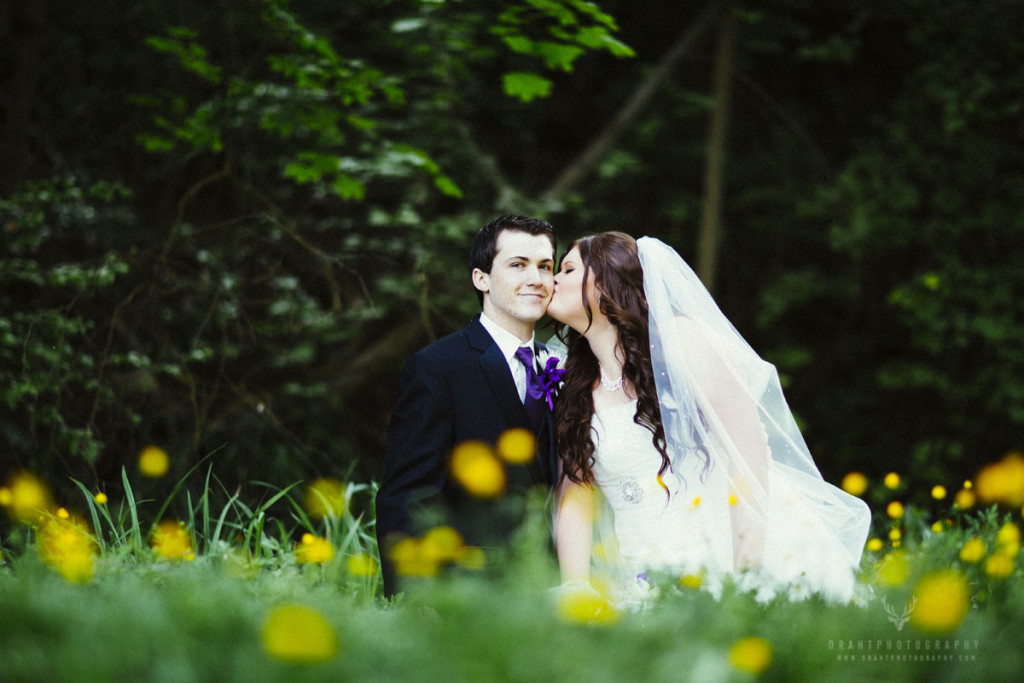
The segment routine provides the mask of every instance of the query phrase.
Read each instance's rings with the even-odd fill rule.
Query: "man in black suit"
[[[534,325],[544,314],[552,293],[556,240],[550,223],[532,218],[507,215],[488,224],[475,236],[470,253],[470,276],[482,305],[482,313],[465,328],[425,347],[408,361],[402,374],[387,439],[386,472],[376,498],[376,523],[386,595],[395,595],[398,580],[386,554],[395,537],[420,535],[418,519],[426,511],[441,512],[463,535],[467,543],[486,546],[500,544],[521,521],[521,514],[510,513],[505,501],[473,501],[449,476],[448,463],[452,448],[463,442],[476,439],[493,445],[504,431],[517,427],[530,429],[537,437],[537,458],[525,465],[507,465],[508,486],[506,496],[522,496],[533,484],[551,486],[556,475],[553,419],[547,406],[528,417],[526,400],[532,410],[538,404],[527,399],[528,377],[537,370],[536,355],[545,349],[534,340]],[[534,369],[527,368],[520,346],[534,353]]]

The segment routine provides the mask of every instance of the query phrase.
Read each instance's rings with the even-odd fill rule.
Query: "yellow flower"
[[[498,456],[507,463],[514,464],[526,464],[534,459],[536,450],[536,438],[533,433],[528,430],[520,428],[513,428],[502,433],[497,442],[496,447]]]
[[[560,594],[558,602],[558,615],[566,622],[606,625],[616,622],[619,617],[618,611],[609,603],[605,597],[588,585],[584,587],[567,590]]]
[[[345,498],[345,485],[340,481],[330,478],[318,478],[306,487],[304,498],[304,506],[309,515],[315,519],[336,518],[347,512],[347,506]]]
[[[904,507],[902,503],[898,501],[893,501],[888,504],[886,510],[887,514],[890,518],[897,519],[901,518],[904,514]]]
[[[988,576],[995,578],[1007,578],[1012,574],[1015,568],[1015,561],[1014,557],[998,551],[987,559],[985,567],[985,571]]]
[[[102,492],[98,492],[94,497],[95,503],[99,505],[103,505],[107,504],[108,500],[108,496]]]
[[[487,564],[486,554],[483,549],[473,546],[461,546],[455,560],[457,565],[463,568],[474,570],[480,570],[485,568]]]
[[[432,555],[423,551],[423,545],[420,539],[405,537],[394,543],[390,550],[389,556],[398,574],[407,577],[426,577],[438,575],[439,564]]]
[[[895,472],[889,472],[884,479],[884,484],[887,488],[892,489],[896,489],[900,484],[901,479],[899,474]]]
[[[699,589],[703,584],[703,576],[699,574],[695,575],[685,575],[679,578],[679,584],[686,588],[695,589]]]
[[[1024,504],[1024,456],[1016,452],[1011,452],[999,462],[985,467],[978,474],[976,481],[976,489],[979,499],[986,503],[1001,503],[1016,507]]]
[[[932,498],[936,500],[942,500],[946,498],[947,492],[946,488],[941,485],[937,485],[932,488],[931,493]]]
[[[959,557],[962,561],[970,563],[977,563],[985,556],[986,550],[985,542],[981,538],[973,537],[966,542],[960,550]]]
[[[698,496],[693,499],[693,506],[696,507],[700,505],[701,501],[701,500],[700,496]]]
[[[902,537],[902,531],[898,528],[894,528],[890,530],[889,535],[890,540],[895,541],[899,541]]]
[[[157,525],[152,534],[150,541],[151,546],[160,558],[172,561],[187,560],[192,553],[192,539],[190,531],[182,523],[173,521],[162,521]]]
[[[957,492],[954,498],[954,505],[959,508],[966,509],[973,507],[976,501],[976,497],[973,491],[966,487]]]
[[[378,571],[378,567],[377,563],[371,555],[362,553],[347,557],[347,564],[348,573],[353,576],[372,576],[376,575]]]
[[[163,477],[169,471],[170,463],[169,456],[165,450],[157,446],[149,445],[142,449],[138,456],[138,466],[141,474],[146,477],[155,478]]]
[[[0,500],[9,511],[13,518],[23,523],[32,523],[42,520],[46,512],[51,509],[53,505],[49,489],[42,479],[33,474],[26,471],[20,471],[11,476]]]
[[[907,580],[909,576],[909,566],[904,551],[893,551],[882,558],[875,570],[878,581],[882,584],[888,586],[898,586],[904,584]]]
[[[773,649],[770,643],[762,637],[746,637],[735,642],[729,651],[729,661],[734,668],[757,676],[771,665],[773,658]]]
[[[866,544],[868,551],[876,552],[880,551],[884,547],[884,543],[881,539],[877,538],[871,538]]]
[[[944,531],[945,527],[944,523],[941,521],[935,521],[931,526],[932,532],[937,533],[941,533]]]
[[[953,570],[938,570],[925,575],[914,588],[914,596],[917,600],[916,605],[910,615],[911,623],[920,630],[936,634],[946,634],[957,628],[965,617],[970,605],[970,592],[967,582],[963,576]]]
[[[307,533],[302,536],[301,543],[296,547],[295,554],[295,558],[298,563],[306,563],[323,564],[333,559],[334,555],[334,548],[329,540]]]
[[[88,583],[92,577],[96,550],[94,538],[85,524],[69,517],[51,517],[41,524],[39,532],[38,548],[41,559],[48,565],[54,568],[68,581],[74,583]]]
[[[470,441],[460,444],[453,450],[450,461],[450,469],[454,478],[470,495],[483,498],[497,498],[504,492],[506,483],[506,474],[502,463],[485,443],[477,441]]]
[[[868,486],[868,479],[862,472],[850,472],[844,476],[841,482],[841,488],[848,493],[855,496],[861,496],[866,490]]]
[[[973,484],[971,480],[969,479],[965,480],[963,484],[963,488],[969,490],[973,488]]]
[[[339,649],[338,636],[326,619],[314,609],[299,604],[287,604],[275,607],[269,614],[262,628],[262,641],[265,651],[273,658],[291,663],[306,664],[328,661],[336,656]]]
[[[429,556],[433,562],[446,562],[455,560],[463,543],[461,535],[454,529],[448,526],[439,526],[431,529],[425,534],[421,542],[421,551]]]
[[[997,546],[1000,552],[1010,556],[1015,556],[1019,553],[1021,538],[1020,531],[1016,524],[1008,522],[998,530],[996,541]]]

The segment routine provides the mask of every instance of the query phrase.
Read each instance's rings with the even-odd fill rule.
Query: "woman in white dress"
[[[765,601],[780,593],[799,599],[815,592],[832,601],[850,601],[871,515],[864,502],[824,482],[783,398],[775,368],[757,356],[722,314],[697,277],[674,250],[658,240],[611,232],[577,239],[563,258],[547,314],[568,327],[566,373],[555,410],[562,476],[555,518],[556,547],[564,582],[589,581],[596,546],[621,590],[643,584],[649,571],[701,576],[705,587],[715,592],[727,576]]]

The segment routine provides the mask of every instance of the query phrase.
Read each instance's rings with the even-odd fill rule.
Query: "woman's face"
[[[562,259],[561,268],[554,278],[554,291],[546,313],[559,322],[567,325],[581,334],[587,330],[590,324],[585,311],[582,298],[583,277],[586,270],[577,247],[573,247]],[[587,288],[588,300],[594,317],[600,315],[597,304],[598,298],[593,276],[588,277]]]

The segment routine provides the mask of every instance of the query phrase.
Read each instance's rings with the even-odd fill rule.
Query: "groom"
[[[472,545],[496,545],[505,540],[521,520],[498,501],[473,501],[448,475],[448,457],[455,446],[470,439],[494,444],[501,433],[515,427],[531,429],[538,438],[537,458],[526,465],[508,465],[508,495],[522,495],[534,484],[551,485],[556,477],[553,417],[545,405],[530,418],[526,410],[537,404],[527,399],[527,371],[524,347],[535,354],[545,348],[534,340],[534,324],[543,316],[552,293],[556,240],[550,223],[534,218],[504,215],[482,228],[472,242],[469,267],[471,279],[482,305],[482,313],[465,328],[431,344],[410,358],[403,371],[387,436],[386,473],[376,497],[376,524],[386,596],[398,592],[397,578],[386,554],[395,537],[417,535],[426,530],[416,525],[424,511],[441,511]]]

